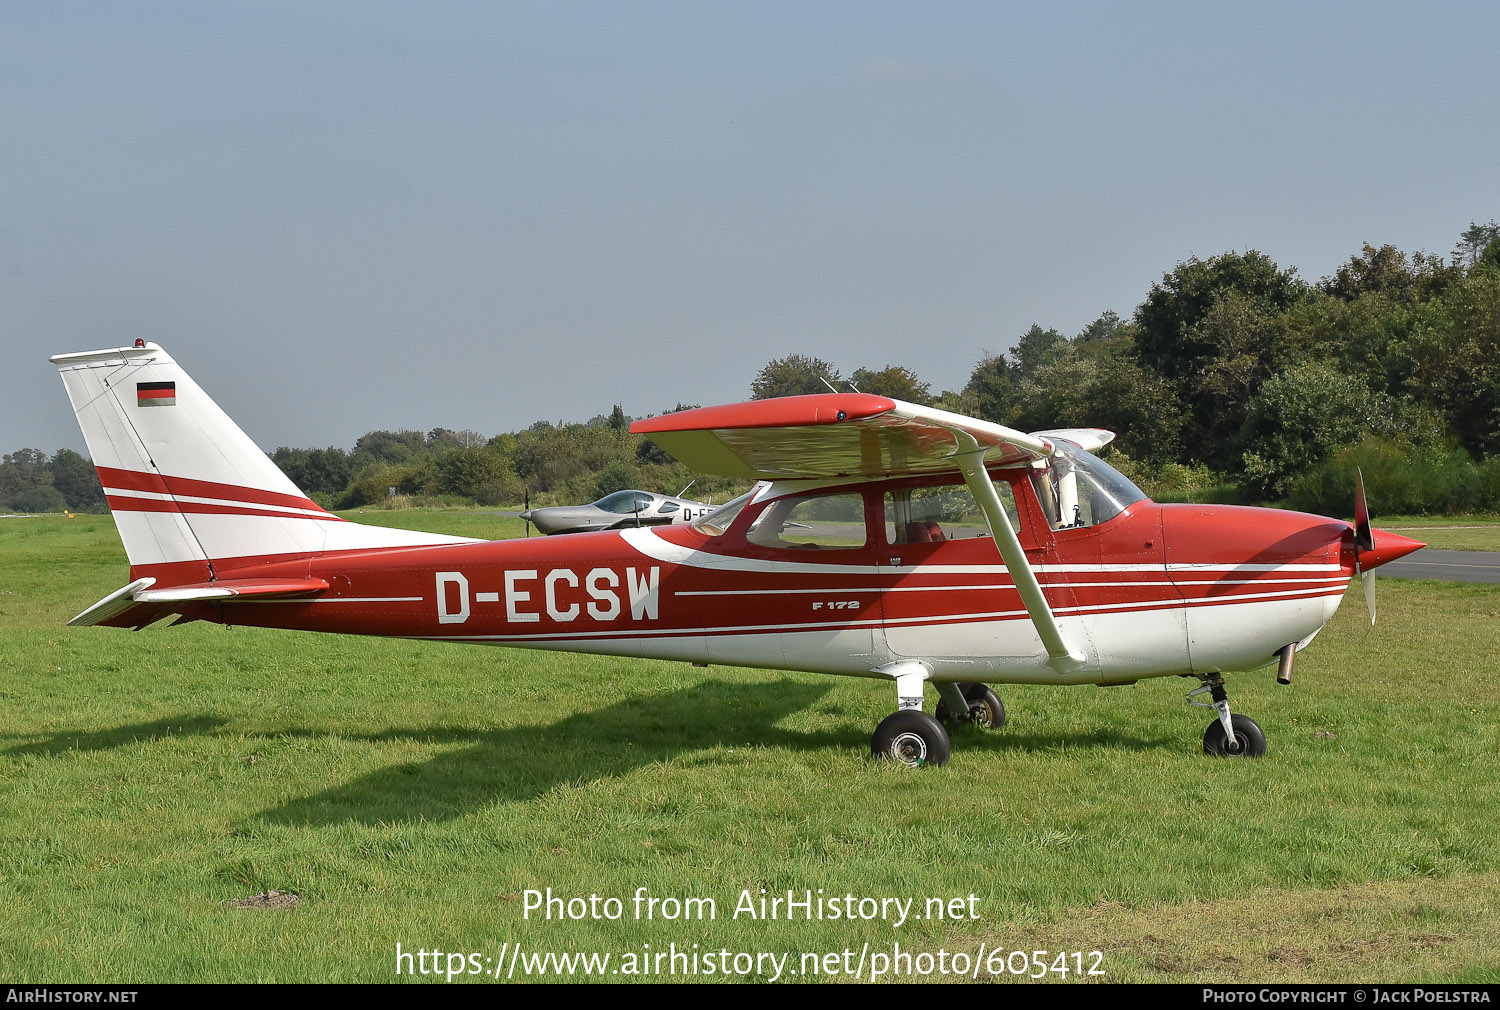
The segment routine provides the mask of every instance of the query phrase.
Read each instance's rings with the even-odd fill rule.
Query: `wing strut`
[[[984,460],[985,450],[966,432],[955,429],[955,433],[967,447],[955,457],[965,481],[986,519],[993,539],[1018,590],[1032,622],[1049,654],[1048,666],[1060,673],[1069,673],[1081,667],[1087,661],[1084,653],[1069,646],[1051,609],[986,469]]]

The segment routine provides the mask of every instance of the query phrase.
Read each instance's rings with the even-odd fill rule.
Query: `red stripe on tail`
[[[219,499],[229,501],[318,511],[329,519],[338,519],[309,498],[247,487],[138,471],[132,471],[100,466],[96,467],[102,484],[107,488]]]

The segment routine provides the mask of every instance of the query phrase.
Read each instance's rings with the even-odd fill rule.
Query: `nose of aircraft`
[[[1393,532],[1377,529],[1372,529],[1373,547],[1359,551],[1359,563],[1362,570],[1369,571],[1408,555],[1425,547],[1425,543]]]

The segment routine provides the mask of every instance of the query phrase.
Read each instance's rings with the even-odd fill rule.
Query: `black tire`
[[[935,718],[916,708],[893,713],[881,722],[873,735],[871,749],[873,756],[888,758],[909,767],[936,766],[946,764],[950,756],[950,744],[947,732]]]
[[[1263,756],[1268,749],[1264,733],[1255,721],[1245,715],[1233,714],[1231,719],[1238,746],[1231,747],[1221,723],[1217,719],[1209,725],[1204,735],[1203,747],[1205,753],[1212,756],[1253,758]]]
[[[958,720],[945,701],[940,700],[936,709],[936,717],[945,727],[963,723],[972,724],[988,730],[1000,730],[1006,723],[1006,714],[1003,704],[996,693],[985,684],[966,683],[958,685],[969,706],[967,719]]]

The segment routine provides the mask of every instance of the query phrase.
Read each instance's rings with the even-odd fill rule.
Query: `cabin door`
[[[967,488],[960,484],[931,487],[898,487],[885,491],[882,504],[884,516],[879,559],[886,587],[882,599],[886,644],[896,656],[933,660],[939,675],[961,673],[965,667],[1008,667],[1045,654],[987,526]],[[1053,553],[1050,537],[1036,517],[1036,504],[1025,500],[1031,489],[1021,483],[1022,509],[1016,509],[1017,488],[1002,476],[994,482],[1032,566],[1045,565]],[[1072,591],[1065,587],[1046,590],[1053,608],[1070,606]]]

